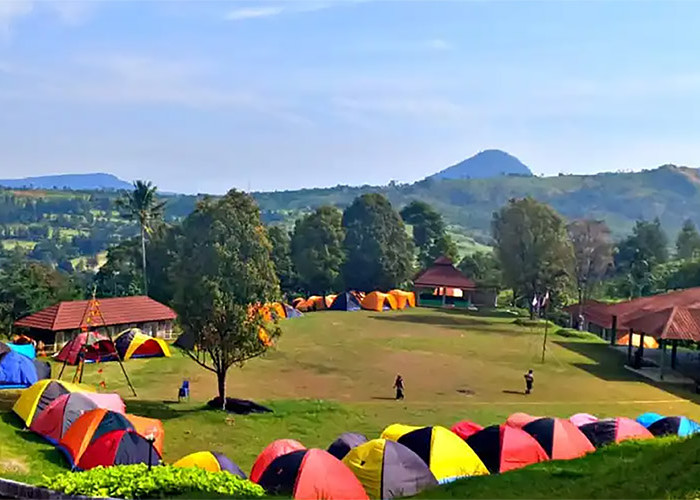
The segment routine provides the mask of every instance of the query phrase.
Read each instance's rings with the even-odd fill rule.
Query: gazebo
[[[665,362],[665,356],[666,346],[669,341],[672,345],[671,368],[675,368],[676,364],[678,341],[687,341],[700,343],[700,308],[690,308],[675,306],[661,310],[643,313],[636,317],[627,321],[627,325],[630,330],[628,349],[628,363],[632,363],[632,337],[635,332],[640,334],[639,356],[643,356],[644,344],[644,336],[648,335],[659,341],[661,354],[660,371],[662,378]]]
[[[452,261],[444,255],[435,260],[432,266],[419,273],[414,280],[414,287],[416,294],[417,305],[420,305],[420,290],[429,290],[433,292],[437,289],[438,293],[442,298],[442,304],[445,305],[449,290],[459,290],[466,293],[467,302],[472,303],[472,294],[476,290],[476,286],[474,282],[468,278],[454,266]]]

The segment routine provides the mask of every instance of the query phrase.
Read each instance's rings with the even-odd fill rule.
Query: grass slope
[[[228,373],[228,394],[265,403],[275,411],[271,414],[240,416],[207,409],[203,403],[215,395],[215,378],[174,348],[172,359],[132,359],[125,364],[139,397],[131,396],[116,363],[87,366],[85,382],[96,385],[105,379],[108,391],[117,391],[125,398],[128,412],[161,419],[165,429],[165,460],[169,463],[188,453],[203,450],[222,451],[247,471],[262,448],[276,438],[296,438],[309,447],[325,447],[340,433],[351,430],[377,437],[383,428],[394,422],[423,425],[450,425],[459,419],[470,419],[485,425],[502,422],[509,414],[520,410],[539,415],[568,416],[581,410],[603,416],[632,416],[652,410],[667,414],[681,414],[700,419],[697,396],[671,386],[650,384],[623,369],[621,355],[593,337],[579,338],[550,337],[545,365],[541,364],[542,329],[513,325],[513,318],[505,314],[487,316],[420,308],[412,311],[377,313],[320,312],[282,322],[283,334],[275,351]],[[61,454],[29,432],[22,431],[9,411],[17,393],[0,393],[0,475],[32,481],[66,468]],[[392,400],[392,382],[399,371],[407,382],[407,399],[401,403]],[[531,366],[536,372],[535,392],[527,397],[522,394],[523,372]],[[192,402],[175,403],[178,387],[185,377],[191,381]],[[73,370],[69,367],[63,378],[71,378]]]
[[[496,476],[478,477],[458,481],[424,493],[418,498],[532,498],[688,498],[699,498],[700,492],[700,436],[690,439],[665,438],[641,442],[627,442],[605,448],[578,460],[546,462]]]

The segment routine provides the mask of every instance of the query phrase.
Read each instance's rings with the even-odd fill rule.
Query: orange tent
[[[326,295],[324,298],[324,309],[329,309],[337,296],[337,294],[332,294],[330,295]]]
[[[392,295],[376,291],[374,291],[366,295],[364,299],[362,300],[361,305],[363,309],[378,311],[391,310],[395,310],[399,307],[396,298]]]
[[[415,293],[411,292],[407,292],[399,289],[395,289],[388,292],[391,295],[396,299],[397,303],[399,309],[403,309],[407,307],[416,307]]]
[[[651,348],[655,349],[659,347],[658,341],[649,335],[645,335],[644,340],[644,348]],[[625,346],[629,345],[629,333],[617,338],[617,345]],[[635,333],[632,337],[632,345],[639,348],[641,335]]]
[[[160,420],[126,414],[126,415],[105,409],[100,408],[89,411],[81,415],[64,434],[59,443],[61,450],[65,452],[73,465],[78,464],[83,454],[90,444],[105,433],[120,430],[132,431],[144,437],[152,433],[155,437],[154,448],[162,457],[164,436],[164,428]]]
[[[275,302],[268,305],[268,309],[269,309],[272,315],[278,319],[285,319],[286,317],[285,311],[283,306],[280,302]]]
[[[323,296],[312,296],[307,299],[308,310],[313,311],[317,311],[326,309],[326,302]]]

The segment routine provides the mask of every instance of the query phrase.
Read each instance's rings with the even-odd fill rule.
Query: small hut
[[[434,295],[440,296],[443,306],[447,301],[447,297],[461,297],[469,304],[473,304],[473,295],[476,290],[476,286],[474,282],[468,278],[454,266],[452,261],[444,255],[435,260],[432,266],[422,271],[414,280],[414,286],[417,303],[420,307],[420,293],[428,291]]]

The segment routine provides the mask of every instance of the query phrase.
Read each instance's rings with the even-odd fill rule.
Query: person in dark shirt
[[[532,390],[534,382],[534,376],[533,371],[531,368],[524,376],[526,384],[526,389],[525,394],[530,394]]]
[[[404,398],[404,382],[402,376],[398,373],[393,387],[396,389],[396,400],[403,400]]]

